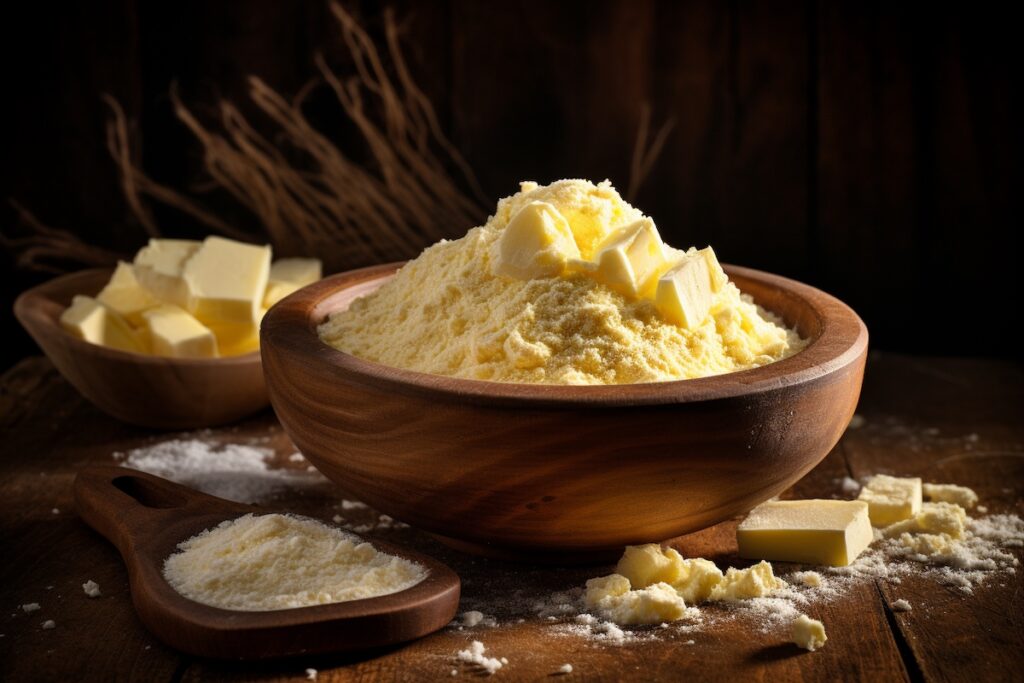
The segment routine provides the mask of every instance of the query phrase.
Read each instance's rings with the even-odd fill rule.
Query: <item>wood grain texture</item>
[[[15,302],[15,316],[68,381],[101,410],[131,424],[166,429],[196,428],[226,424],[263,409],[268,402],[259,353],[216,359],[179,359],[126,352],[86,342],[69,334],[60,327],[59,318],[75,294],[94,295],[109,281],[112,270],[94,269],[59,277],[25,292]]]
[[[751,370],[695,380],[630,385],[581,387],[480,382],[411,372],[366,361],[327,347],[314,330],[327,314],[381,284],[396,267],[392,265],[353,271],[300,290],[268,312],[261,329],[261,344],[271,404],[292,440],[319,469],[341,485],[355,490],[378,509],[441,536],[458,539],[462,548],[490,554],[554,553],[559,561],[586,559],[592,553],[616,553],[626,544],[657,540],[702,528],[747,510],[791,485],[825,456],[845,429],[858,399],[867,347],[867,329],[852,310],[821,291],[775,276],[733,266],[726,269],[738,286],[813,340],[805,350],[779,362]]]
[[[364,535],[415,549],[442,560],[463,578],[461,610],[478,609],[498,616],[499,627],[460,630],[454,625],[403,647],[353,654],[253,663],[220,662],[181,655],[154,638],[136,618],[129,591],[129,576],[117,551],[79,520],[73,509],[74,474],[89,464],[112,463],[111,454],[169,437],[119,423],[90,405],[43,359],[36,356],[0,377],[0,545],[6,554],[0,569],[0,636],[0,679],[7,681],[72,680],[218,681],[263,680],[305,682],[307,667],[317,668],[319,682],[449,680],[452,667],[465,677],[475,671],[455,661],[455,652],[479,638],[494,656],[507,656],[511,663],[497,675],[506,680],[544,680],[567,662],[575,672],[558,680],[761,681],[1013,681],[1019,678],[1019,653],[1023,648],[1024,573],[998,575],[971,596],[948,590],[930,578],[905,576],[897,594],[882,593],[871,579],[841,598],[813,600],[806,613],[825,621],[830,638],[825,648],[813,654],[786,646],[784,629],[763,630],[756,622],[730,618],[714,606],[706,608],[708,620],[691,633],[662,630],[657,638],[619,647],[559,634],[531,605],[610,570],[610,566],[565,569],[484,560],[455,552],[415,529],[377,528]],[[840,494],[839,479],[850,474],[892,472],[973,485],[991,513],[1024,513],[1024,474],[1010,466],[1024,461],[1024,366],[1004,362],[910,357],[875,353],[869,359],[859,413],[868,419],[864,428],[847,430],[836,449],[783,497],[828,497]],[[303,469],[287,457],[295,449],[272,418],[263,415],[230,428],[187,436],[217,443],[258,443],[274,447],[273,469]],[[340,512],[349,524],[373,524],[375,510],[342,510],[336,489],[326,484],[289,492],[274,504],[327,522]],[[688,554],[715,558],[723,567],[735,562],[735,520],[670,542]],[[915,611],[887,616],[887,605],[900,597],[911,600]],[[101,584],[102,597],[89,600],[80,585],[90,578]],[[26,616],[16,605],[40,601],[43,610]],[[55,619],[58,627],[46,632],[39,627],[44,619]]]
[[[197,603],[178,594],[162,576],[163,562],[183,541],[222,522],[245,514],[274,512],[209,496],[154,476],[121,467],[99,466],[82,470],[74,480],[75,509],[84,521],[117,546],[128,568],[133,603],[141,621],[162,641],[187,654],[226,659],[264,659],[301,654],[306,656],[368,649],[414,640],[444,627],[458,609],[460,584],[457,574],[430,557],[375,540],[377,550],[421,564],[429,575],[411,588],[385,596],[310,607],[254,612],[228,610]]]

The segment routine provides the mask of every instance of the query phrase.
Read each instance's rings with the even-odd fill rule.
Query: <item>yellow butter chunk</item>
[[[968,518],[965,510],[958,505],[942,502],[922,504],[921,508],[913,517],[897,522],[885,527],[882,532],[884,536],[890,538],[897,537],[905,533],[916,534],[945,534],[954,539],[959,539],[963,537]]]
[[[684,561],[677,551],[671,548],[663,549],[658,544],[648,544],[640,546],[627,546],[622,557],[616,567],[616,573],[626,577],[633,587],[641,588],[660,582],[674,584],[681,579]]]
[[[595,609],[605,618],[620,624],[648,624],[679,620],[687,615],[686,604],[673,587],[665,583],[657,583],[633,590],[628,579],[618,574],[587,580],[584,601],[588,608]]]
[[[822,622],[812,619],[806,615],[801,615],[791,623],[791,642],[802,648],[812,652],[822,647],[827,642],[827,636]]]
[[[117,313],[91,297],[83,296],[75,296],[72,303],[61,315],[60,322],[64,329],[75,336],[91,343],[134,352],[144,352],[145,348],[140,336],[134,331],[126,320]]]
[[[926,484],[922,486],[924,497],[935,502],[945,502],[955,504],[966,509],[971,509],[978,503],[978,496],[972,489],[958,485],[948,484]]]
[[[183,277],[183,270],[186,263],[200,246],[200,242],[189,240],[165,239],[151,239],[146,247],[142,248],[135,257],[133,273],[140,284],[148,290],[156,299],[187,309],[190,304],[189,288]]]
[[[214,335],[217,343],[218,355],[222,357],[227,357],[241,355],[259,350],[259,325],[252,323],[228,323],[226,324],[212,324],[206,325]]]
[[[210,236],[186,263],[183,274],[190,293],[190,312],[200,321],[206,323],[253,323],[257,321],[262,305],[269,276],[271,257],[270,246],[256,246],[219,237]]]
[[[712,601],[735,601],[769,596],[774,590],[785,587],[785,582],[774,576],[772,567],[768,562],[762,561],[757,564],[745,569],[729,568],[720,582],[714,587],[709,598]]]
[[[564,272],[568,258],[579,258],[580,254],[568,222],[554,206],[547,202],[533,201],[522,207],[511,220],[496,243],[492,256],[494,275],[525,280],[558,276]]]
[[[814,500],[791,501],[771,501],[756,507],[738,527],[737,538],[740,557],[837,566],[849,565],[873,540],[868,504],[860,501]]]
[[[896,522],[913,517],[921,510],[922,500],[922,483],[920,478],[900,478],[887,475],[875,475],[863,487],[858,498],[868,504],[871,524],[877,527],[886,527]]]
[[[101,292],[96,296],[97,300],[109,309],[114,311],[134,325],[142,325],[142,312],[161,303],[146,289],[140,285],[135,275],[132,265],[120,261],[111,279]]]
[[[184,310],[175,306],[165,305],[146,311],[143,315],[154,355],[158,355],[181,358],[212,358],[217,356],[217,343],[213,332]]]
[[[666,266],[666,256],[662,241],[652,219],[642,218],[634,222],[613,230],[598,248],[593,266],[582,266],[593,278],[614,290],[631,297],[649,296],[656,285],[657,277]]]
[[[322,278],[322,265],[320,259],[304,258],[283,258],[273,262],[270,268],[268,282],[263,301],[263,308],[268,308],[300,288],[317,281]]]
[[[714,294],[724,286],[724,276],[713,250],[709,247],[694,253],[685,253],[658,280],[655,297],[656,306],[665,319],[686,329],[694,329],[705,320],[714,302]]]

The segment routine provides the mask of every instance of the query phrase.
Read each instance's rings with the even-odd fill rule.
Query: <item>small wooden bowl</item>
[[[389,367],[343,353],[321,342],[315,329],[328,315],[380,286],[399,266],[391,264],[339,274],[299,290],[269,311],[261,327],[261,345],[270,399],[282,424],[299,449],[320,471],[382,512],[433,533],[462,549],[494,556],[583,561],[616,554],[624,545],[661,540],[704,528],[748,510],[792,485],[830,452],[852,417],[860,392],[868,343],[867,328],[852,309],[824,292],[786,278],[746,268],[726,267],[731,279],[762,306],[777,313],[812,341],[804,350],[782,361],[750,370],[693,380],[610,386],[551,386],[464,380]]]
[[[212,359],[180,359],[132,353],[85,342],[62,329],[58,318],[77,294],[95,296],[111,277],[112,269],[92,269],[62,276],[24,292],[14,303],[14,314],[63,376],[84,396],[101,410],[124,422],[162,429],[186,429],[213,426],[228,423],[258,411],[269,403],[258,352],[235,357]]]

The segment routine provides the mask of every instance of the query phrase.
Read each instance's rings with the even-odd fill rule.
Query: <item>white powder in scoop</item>
[[[379,552],[370,544],[341,530],[311,519],[279,514],[257,515],[248,514],[221,524],[181,543],[178,551],[165,560],[163,574],[173,588],[186,597],[201,603],[232,610],[263,611],[341,602],[390,594],[412,587],[424,579],[428,573],[422,566],[402,558]]]
[[[291,489],[326,484],[327,480],[320,473],[285,469],[271,469],[270,462],[276,454],[272,448],[240,444],[215,445],[200,439],[190,438],[168,440],[114,455],[124,466],[156,475],[219,497],[238,502],[255,503],[263,502]]]

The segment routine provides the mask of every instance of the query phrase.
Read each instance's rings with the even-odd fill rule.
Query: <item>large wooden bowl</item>
[[[614,386],[543,386],[457,379],[388,367],[335,350],[319,340],[315,327],[328,315],[384,283],[398,267],[392,264],[343,273],[299,290],[269,311],[261,327],[261,346],[270,399],[283,426],[305,456],[325,475],[383,512],[435,534],[464,549],[497,556],[583,560],[619,552],[623,545],[660,540],[700,529],[741,513],[786,489],[817,464],[836,443],[853,414],[861,387],[868,340],[867,328],[851,308],[822,291],[785,278],[745,268],[725,268],[735,283],[764,307],[775,312],[812,340],[806,349],[787,359],[758,368],[704,379]]]
[[[60,316],[76,294],[95,296],[111,277],[112,269],[92,269],[62,276],[26,291],[15,302],[14,311],[17,318],[64,377],[84,396],[101,410],[120,420],[138,425],[163,429],[186,429],[226,424],[266,407],[268,401],[259,352],[219,359],[179,359],[128,352],[88,343],[64,331],[59,322]]]

